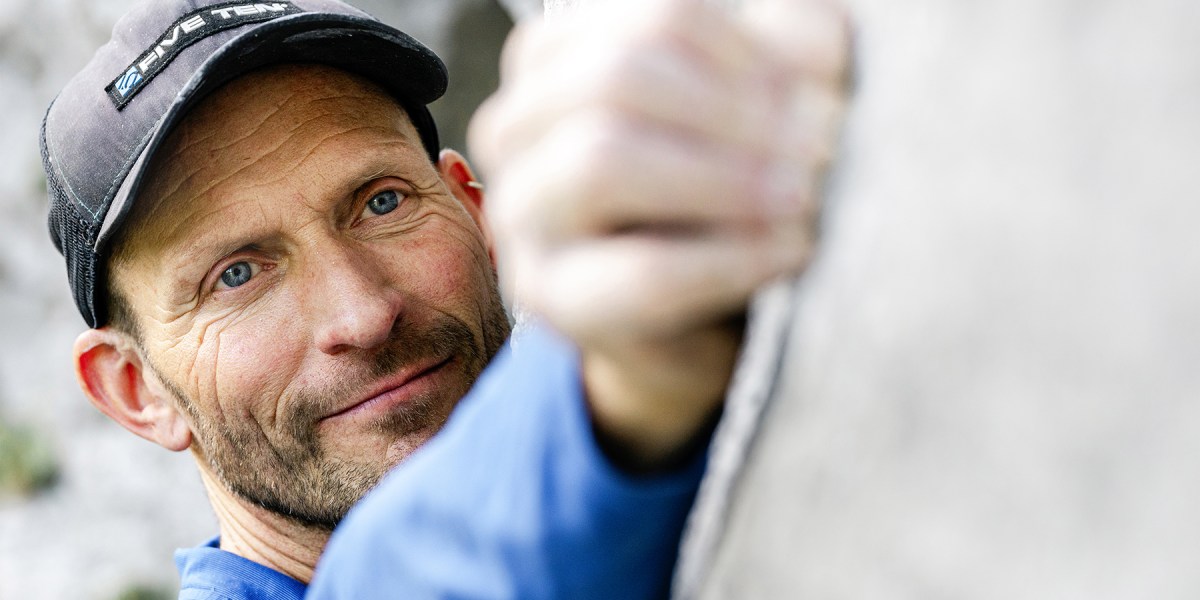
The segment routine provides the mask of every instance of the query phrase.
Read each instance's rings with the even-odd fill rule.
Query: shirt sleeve
[[[634,477],[615,468],[597,446],[582,391],[577,352],[570,344],[545,328],[534,328],[496,358],[440,434],[393,471],[347,516],[330,541],[307,594],[313,599],[428,598],[512,599],[571,598],[651,598],[665,596],[683,525],[703,472],[703,455],[677,472],[651,477]]]

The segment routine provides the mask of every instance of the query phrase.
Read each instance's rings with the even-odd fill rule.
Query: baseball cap
[[[274,2],[239,2],[203,0],[146,0],[126,14],[114,27],[112,39],[70,80],[49,107],[42,125],[40,140],[50,202],[49,227],[53,241],[66,260],[69,281],[79,312],[92,328],[105,325],[106,253],[109,245],[130,212],[153,154],[189,109],[226,82],[260,68],[279,63],[311,63],[327,65],[365,77],[384,88],[405,108],[432,160],[440,150],[436,128],[426,105],[444,94],[448,79],[443,61],[415,39],[338,0],[293,0]]]

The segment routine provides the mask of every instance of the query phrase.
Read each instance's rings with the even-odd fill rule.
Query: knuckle
[[[587,71],[586,79],[582,83],[585,89],[580,94],[591,105],[621,107],[637,103],[645,89],[649,88],[648,62],[659,59],[665,54],[661,48],[657,48],[647,42],[637,41],[617,48],[607,49],[599,56],[593,57],[593,63]]]
[[[611,129],[606,128],[602,130],[594,129],[590,134],[590,139],[580,145],[580,160],[579,176],[581,184],[584,189],[602,188],[610,185],[614,178],[620,176],[622,170],[622,158],[626,149],[622,139]]]
[[[590,92],[594,99],[602,103],[620,101],[625,90],[630,75],[636,67],[635,59],[625,50],[619,50],[607,54],[597,60],[597,64],[588,76],[591,86]]]
[[[624,157],[628,155],[629,143],[627,138],[628,126],[622,116],[615,111],[604,109],[594,109],[580,115],[574,124],[563,131],[563,153],[570,167],[576,190],[589,190],[609,185],[624,172]]]

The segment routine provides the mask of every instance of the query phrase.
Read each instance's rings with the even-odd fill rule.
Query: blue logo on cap
[[[136,66],[131,66],[128,71],[117,80],[115,87],[116,91],[122,96],[128,95],[129,91],[137,85],[143,78]]]

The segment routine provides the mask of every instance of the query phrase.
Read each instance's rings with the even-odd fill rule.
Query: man
[[[453,595],[449,564],[473,573],[462,594],[530,597],[612,585],[643,595],[660,589],[698,476],[704,443],[726,385],[740,333],[734,318],[756,285],[805,263],[812,212],[812,191],[792,171],[811,176],[825,159],[821,134],[808,155],[785,151],[790,172],[771,161],[800,138],[765,135],[783,109],[718,111],[727,94],[686,118],[646,112],[669,126],[656,134],[619,119],[581,139],[558,119],[588,95],[528,108],[539,84],[519,83],[478,126],[498,187],[498,248],[493,248],[481,187],[459,153],[441,150],[426,106],[446,88],[442,62],[413,39],[333,0],[219,4],[178,0],[143,4],[118,22],[113,38],[51,104],[43,129],[43,151],[51,195],[51,233],[66,258],[76,302],[90,327],[75,343],[77,374],[88,399],[120,425],[171,450],[191,449],[220,523],[221,536],[178,555],[184,598],[301,597],[332,529],[378,479],[436,433],[509,333],[494,274],[496,251],[504,253],[519,296],[573,340],[574,347],[539,325],[494,371],[449,435],[390,488],[411,499],[443,498],[446,512],[429,521],[412,515],[377,531],[419,539],[407,525],[443,522],[445,537],[407,550],[432,562],[394,593]],[[676,4],[651,14],[634,36],[659,41],[668,75],[714,41],[734,60],[711,54],[673,83],[686,92],[720,90],[745,78],[761,100],[778,100],[770,69],[749,69],[757,60],[778,55],[709,11]],[[529,523],[492,510],[482,522],[468,514],[480,488],[509,508],[534,491],[544,502],[522,505]],[[644,70],[622,105],[634,112],[654,109],[656,72]],[[332,562],[317,593],[339,592],[372,579]],[[576,573],[520,566],[566,547],[559,559],[588,567]],[[627,51],[599,83],[620,81],[637,63]],[[582,534],[616,518],[626,535],[601,539]],[[587,495],[608,485],[640,487],[641,494]],[[550,125],[575,140],[566,146],[545,143]],[[647,568],[625,582],[612,577],[639,563]],[[704,142],[678,145],[675,128]],[[561,169],[529,169],[531,163],[557,160]],[[562,44],[565,38],[531,35],[534,43]],[[830,117],[795,117],[788,129]],[[654,184],[675,175],[686,177],[671,188]],[[485,552],[486,544],[504,544],[507,552]]]

